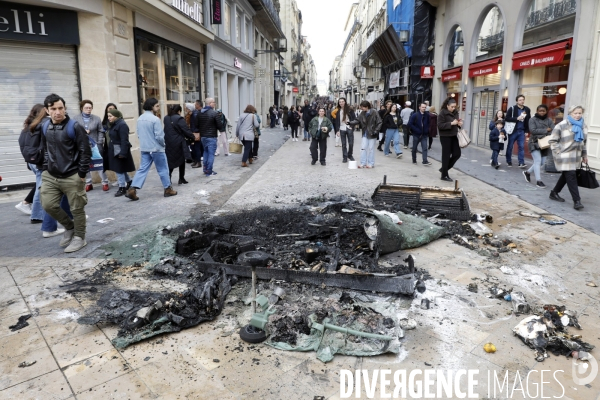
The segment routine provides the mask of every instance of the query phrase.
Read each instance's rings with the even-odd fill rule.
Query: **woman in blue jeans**
[[[403,126],[402,125],[402,120],[397,113],[397,104],[392,104],[390,110],[384,115],[382,125],[382,129],[385,129],[384,156],[389,156],[390,152],[390,142],[393,140],[396,158],[402,158],[402,151],[399,143],[400,143],[399,127]]]
[[[532,156],[533,160],[532,166],[528,170],[523,172],[523,174],[527,182],[531,182],[531,178],[530,174],[533,172],[536,179],[536,187],[545,188],[545,184],[541,180],[540,171],[542,166],[545,164],[549,149],[541,149],[538,143],[539,140],[550,135],[555,126],[551,118],[548,117],[548,107],[544,104],[537,106],[536,114],[529,120],[529,128],[530,136],[528,144],[529,150]]]

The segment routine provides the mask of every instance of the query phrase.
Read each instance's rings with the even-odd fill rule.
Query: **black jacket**
[[[194,140],[194,136],[190,129],[187,125],[184,118],[180,115],[164,116],[165,147],[165,151],[167,158],[169,168],[173,169],[178,167],[185,162],[186,159],[191,159],[191,153],[185,139]]]
[[[55,178],[67,178],[76,173],[83,179],[89,171],[91,159],[91,150],[89,138],[84,128],[77,123],[74,124],[75,138],[73,141],[68,135],[66,126],[69,119],[68,115],[60,124],[53,124],[51,120],[45,135],[42,134],[42,142],[45,154],[44,159],[43,169]]]
[[[41,128],[43,121],[31,132],[29,127],[24,128],[21,133],[19,139],[19,145],[23,156],[26,162],[37,165],[38,169],[42,169],[44,158],[44,151],[41,137],[42,133]]]
[[[311,120],[318,115],[318,111],[314,109],[307,106],[308,107],[303,108],[302,113],[302,118],[304,122],[305,129],[307,129],[308,125],[309,125]]]
[[[121,173],[132,172],[136,170],[134,162],[130,151],[131,145],[129,141],[129,135],[130,131],[126,122],[122,118],[118,118],[109,129],[108,134],[110,138],[110,143],[106,146],[103,154],[105,170],[110,170],[116,173]],[[120,154],[116,155],[114,145],[119,145],[121,148]]]
[[[396,122],[394,122],[393,115],[391,114],[386,114],[383,118],[382,126],[380,131],[384,132],[388,129],[400,129],[398,128],[402,126],[402,120],[399,114],[400,113],[396,113]]]
[[[225,132],[226,128],[222,122],[221,118],[218,118],[218,113],[211,107],[205,107],[197,113],[196,122],[196,127],[201,136],[205,138],[217,138],[220,132]]]
[[[505,121],[510,122],[518,123],[517,116],[518,118],[518,111],[517,113],[518,106],[516,105],[509,108],[506,113]],[[530,109],[526,106],[524,106],[523,111],[527,113],[527,114],[523,122],[524,126],[524,131],[525,133],[529,133],[529,122],[531,117],[531,113]]]
[[[385,115],[387,111],[387,109],[381,109],[377,111],[380,118],[383,121]],[[380,129],[380,132],[385,133],[385,130],[383,124],[382,125]]]
[[[495,128],[490,132],[489,137],[490,145],[490,149],[499,151],[501,150],[500,141],[499,143],[500,134],[501,132],[496,128]],[[502,128],[502,133],[505,137],[505,139],[507,135]]]
[[[371,110],[369,117],[366,111],[361,112],[358,118],[359,125],[362,130],[366,128],[367,134],[367,139],[378,139],[380,130],[382,123],[381,119],[378,114],[375,110]]]
[[[335,132],[339,132],[340,130],[340,110],[338,109],[336,113],[335,118],[333,121]],[[356,116],[354,112],[351,109],[348,115],[348,122],[355,120],[356,120]],[[347,125],[348,128],[352,129],[351,125]]]
[[[457,136],[458,130],[459,129],[458,125],[453,125],[450,123],[459,118],[458,111],[450,112],[447,108],[443,108],[440,112],[438,116],[438,120],[437,124],[440,136],[445,137],[453,136]]]

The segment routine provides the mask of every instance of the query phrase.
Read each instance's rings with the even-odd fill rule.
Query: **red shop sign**
[[[446,82],[450,81],[461,80],[462,74],[462,66],[460,67],[451,69],[443,71],[442,74],[442,82]]]
[[[293,87],[292,90],[293,93],[298,93],[299,91],[298,87]]]
[[[572,43],[572,39],[537,48],[521,52],[515,53],[512,59],[513,60],[512,69],[517,70],[534,67],[557,64],[562,62],[564,58],[567,49],[571,47]]]
[[[502,61],[502,57],[499,57],[491,59],[476,63],[469,66],[469,77],[473,77],[486,75],[493,74],[497,73],[499,69],[499,65]]]
[[[481,111],[481,117],[485,117],[486,115],[486,111],[487,110],[483,109]]]
[[[421,78],[424,79],[433,79],[434,77],[435,71],[435,67],[433,66],[421,66]]]

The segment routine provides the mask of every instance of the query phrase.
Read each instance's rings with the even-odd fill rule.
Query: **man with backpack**
[[[66,115],[66,105],[64,99],[56,94],[51,94],[44,99],[44,106],[50,118],[42,124],[42,145],[44,153],[41,193],[41,200],[44,210],[66,228],[60,243],[61,248],[67,246],[64,251],[68,253],[77,251],[87,244],[85,240],[86,230],[86,216],[84,207],[87,203],[87,196],[85,190],[85,177],[89,171],[91,159],[91,147],[85,128]],[[60,206],[63,195],[67,197],[73,217],[73,220],[68,215]]]

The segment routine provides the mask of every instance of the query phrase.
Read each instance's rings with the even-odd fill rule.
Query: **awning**
[[[557,64],[563,61],[567,49],[571,48],[572,44],[572,39],[568,40],[516,53],[514,55],[512,59],[513,60],[512,69],[517,70],[534,67]]]
[[[480,76],[497,73],[499,69],[499,66],[502,62],[502,57],[497,57],[495,58],[479,62],[469,65],[469,77],[473,77]]]
[[[368,60],[375,52],[375,55],[381,62],[384,67],[399,61],[404,60],[407,56],[406,52],[397,34],[392,25],[390,25],[380,36],[376,38],[372,44],[365,50],[361,57],[361,64],[366,67],[368,64]]]
[[[447,82],[451,81],[460,80],[462,79],[462,66],[461,66],[459,67],[458,67],[442,71],[442,82]]]

